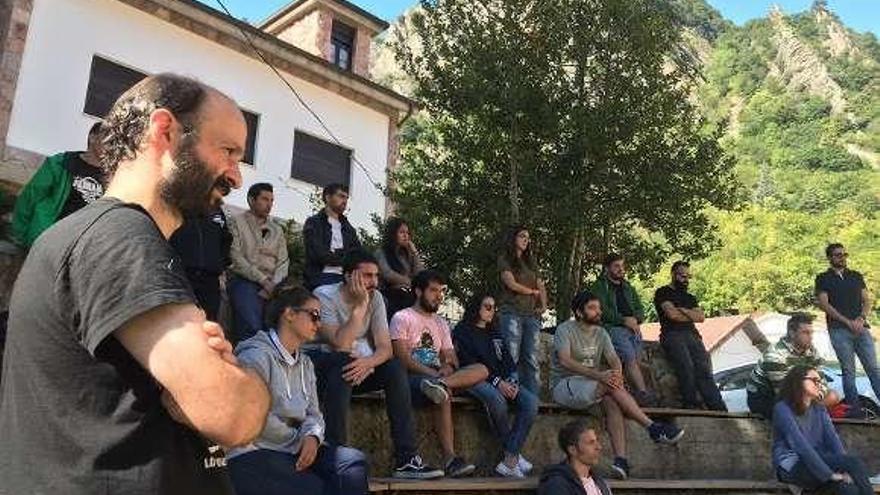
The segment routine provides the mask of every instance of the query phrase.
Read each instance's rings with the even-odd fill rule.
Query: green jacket
[[[618,311],[615,294],[610,282],[604,272],[590,287],[590,291],[594,293],[600,300],[602,309],[602,323],[607,328],[614,326],[623,326],[623,318]],[[626,280],[622,281],[624,296],[633,312],[633,315],[640,324],[644,321],[644,309],[640,299],[635,289]]]
[[[66,152],[53,155],[46,159],[35,174],[22,190],[16,201],[11,228],[13,239],[23,247],[30,248],[33,243],[42,232],[55,223],[71,191],[72,176],[65,166],[65,162],[70,152]]]

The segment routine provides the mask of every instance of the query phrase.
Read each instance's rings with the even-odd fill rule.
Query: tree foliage
[[[408,219],[432,265],[451,274],[453,291],[460,296],[495,285],[499,237],[505,226],[520,222],[531,230],[559,317],[567,316],[567,300],[608,250],[620,250],[635,262],[635,270],[651,274],[672,252],[707,253],[715,241],[705,207],[729,208],[738,198],[731,165],[724,157],[715,136],[689,102],[691,68],[672,64],[680,39],[678,18],[670,3],[647,0],[608,2],[597,0],[559,0],[538,2],[441,0],[424,2],[394,44],[399,63],[411,79],[426,110],[403,130],[400,167],[392,177],[397,186],[392,194],[402,216]]]

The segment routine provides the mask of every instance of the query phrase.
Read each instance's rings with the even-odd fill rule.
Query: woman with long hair
[[[780,481],[811,490],[827,488],[839,495],[866,495],[873,494],[865,465],[857,458],[846,453],[829,415],[822,403],[823,388],[821,376],[815,368],[804,366],[795,366],[786,375],[780,387],[780,399],[773,409],[773,464]]]
[[[397,311],[412,306],[416,300],[411,287],[412,278],[425,268],[421,257],[412,240],[411,232],[407,223],[402,219],[395,217],[390,217],[386,222],[383,234],[381,247],[376,253],[376,257],[379,264],[382,286],[381,291],[387,301],[387,317],[389,321]]]
[[[518,375],[521,385],[535,395],[539,395],[539,368],[537,354],[537,348],[541,322],[540,317],[547,307],[547,296],[544,284],[539,275],[536,261],[532,254],[530,232],[524,226],[515,226],[509,230],[502,253],[498,259],[498,266],[501,282],[501,290],[498,297],[500,329],[512,358],[517,365]]]
[[[240,343],[235,351],[240,364],[257,372],[265,382],[272,397],[272,404],[263,430],[253,444],[233,449],[227,456],[230,474],[238,495],[343,495],[366,494],[368,489],[368,469],[365,454],[353,448],[323,444],[325,425],[319,405],[314,368],[310,359],[301,349],[302,345],[314,339],[320,322],[320,303],[312,293],[303,288],[281,288],[276,290],[266,310],[266,331],[259,331],[255,336]]]
[[[453,341],[461,365],[482,364],[490,371],[487,379],[470,388],[468,392],[481,401],[486,408],[490,421],[503,447],[501,460],[494,470],[504,477],[523,478],[532,469],[532,465],[520,454],[538,410],[538,398],[528,390],[519,387],[513,379],[515,365],[495,324],[495,299],[489,294],[478,294],[468,301],[463,318],[453,332]],[[516,411],[516,417],[511,425],[508,409],[512,406]]]

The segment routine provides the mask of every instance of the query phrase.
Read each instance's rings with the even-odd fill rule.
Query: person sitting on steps
[[[625,418],[633,419],[645,428],[653,441],[665,444],[676,444],[685,432],[673,425],[655,422],[645,415],[634,399],[624,388],[621,362],[615,352],[610,338],[605,329],[600,326],[602,309],[598,298],[590,291],[581,291],[573,299],[570,307],[576,319],[565,321],[556,329],[551,365],[551,393],[554,401],[571,409],[585,410],[597,403],[601,403],[605,414],[606,427],[611,441],[612,450],[615,456],[612,467],[618,476],[623,479],[629,476],[630,468],[626,457]]]

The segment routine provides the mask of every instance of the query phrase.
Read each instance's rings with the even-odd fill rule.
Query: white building
[[[384,188],[388,169],[396,165],[398,124],[413,111],[412,101],[369,80],[369,54],[371,37],[387,28],[387,23],[343,0],[299,0],[277,12],[258,28],[236,20],[192,0],[5,0],[0,8],[0,40],[4,41],[0,61],[0,185],[13,191],[25,183],[45,156],[67,150],[83,149],[88,128],[105,113],[118,94],[145,75],[170,71],[194,77],[232,96],[244,110],[249,124],[248,154],[242,166],[245,187],[229,195],[228,204],[246,208],[245,189],[254,182],[271,182],[275,187],[275,216],[301,221],[313,211],[308,199],[318,187],[334,181],[350,184],[352,199],[350,217],[355,226],[369,227],[371,214],[384,215],[387,206],[385,197],[367,176]],[[243,39],[242,29],[337,138],[333,138]]]

